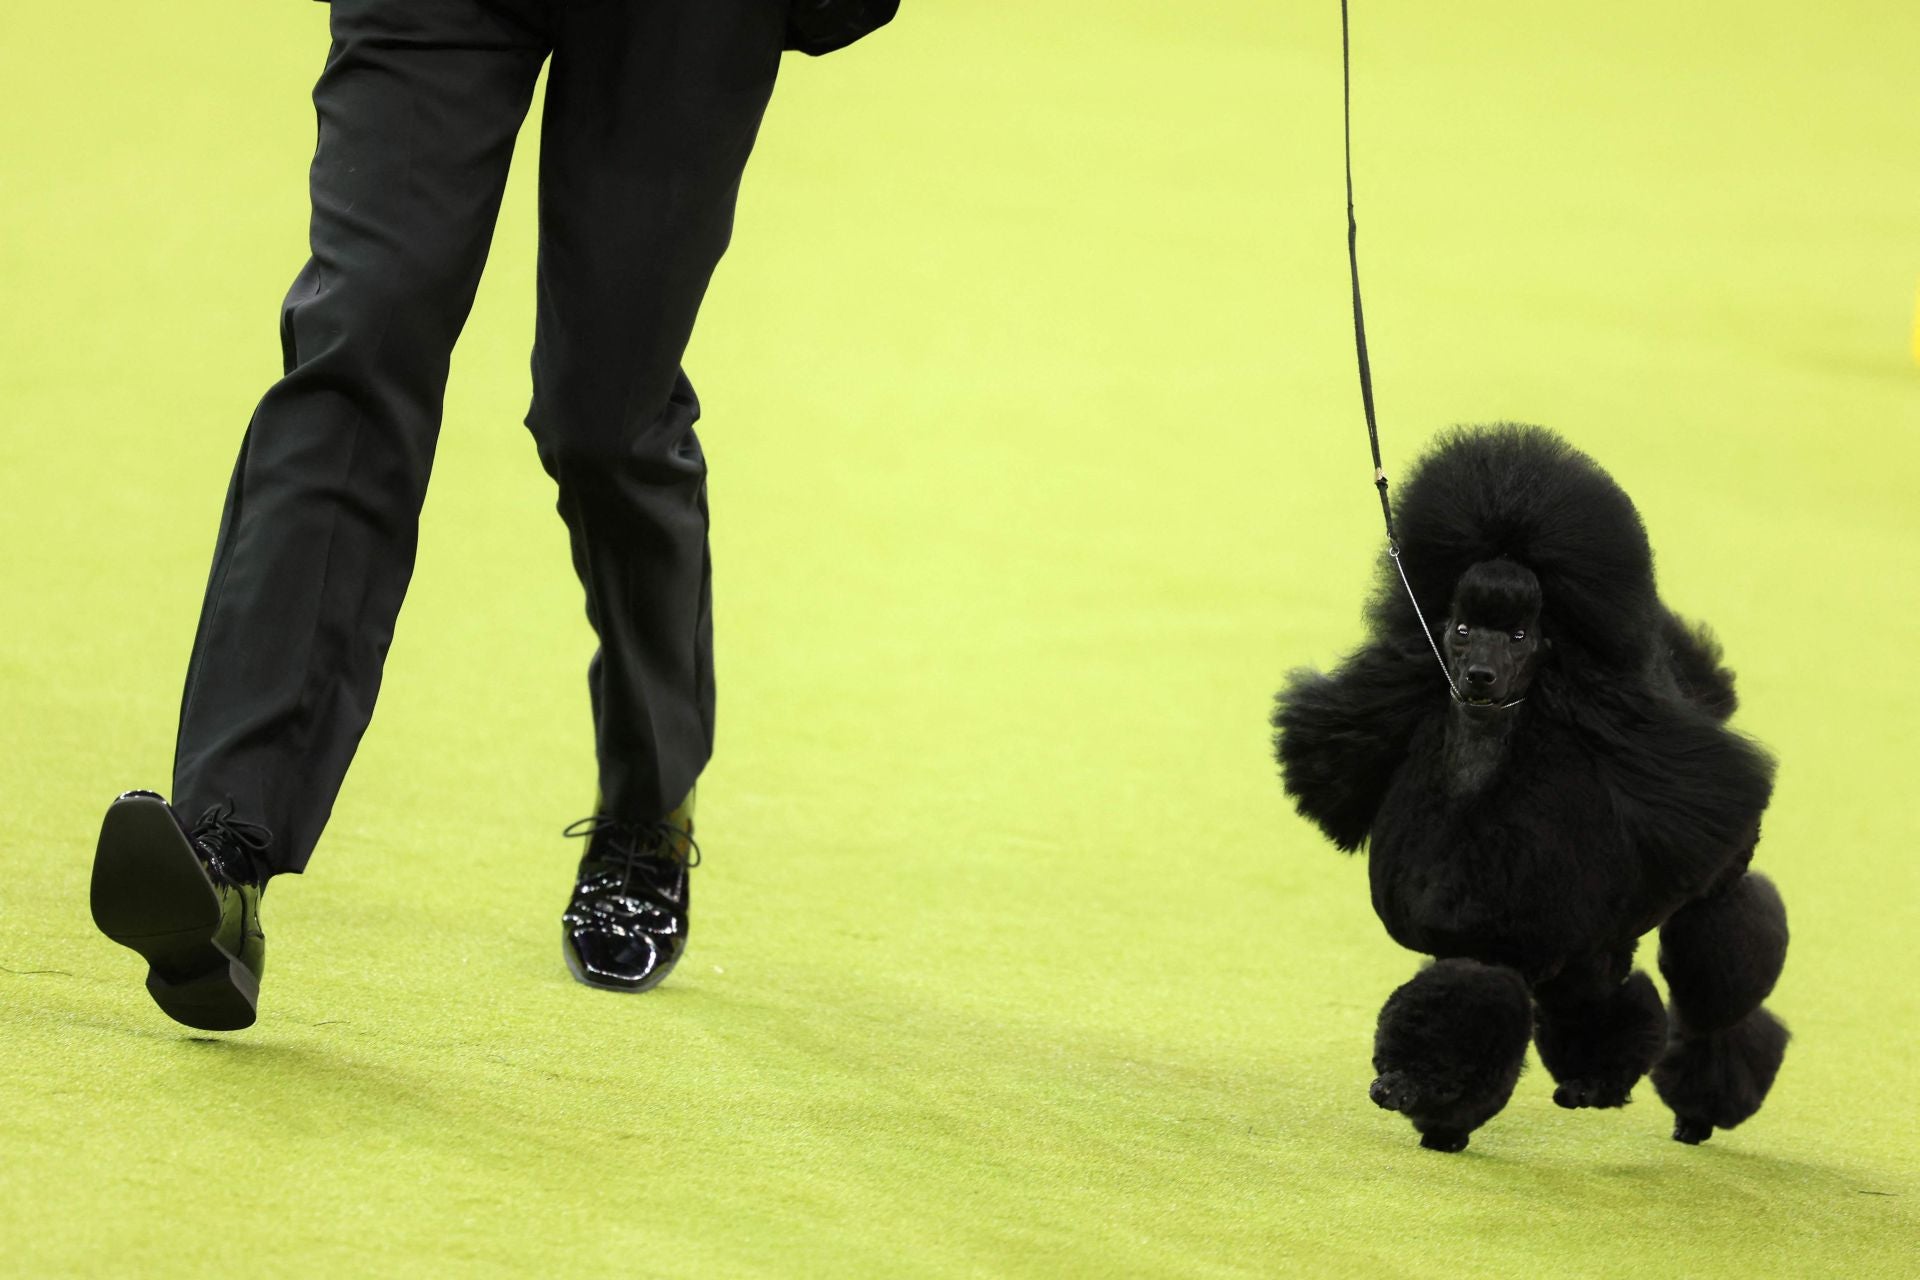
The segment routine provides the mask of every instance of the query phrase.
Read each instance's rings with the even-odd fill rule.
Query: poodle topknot
[[[1394,503],[1402,566],[1427,618],[1445,616],[1455,586],[1475,564],[1504,558],[1528,568],[1540,582],[1548,633],[1586,647],[1596,665],[1617,670],[1638,668],[1650,655],[1661,613],[1648,534],[1633,503],[1610,475],[1560,437],[1540,427],[1502,424],[1455,428],[1442,435],[1409,474]],[[1369,613],[1375,635],[1425,640],[1397,574],[1384,568]]]

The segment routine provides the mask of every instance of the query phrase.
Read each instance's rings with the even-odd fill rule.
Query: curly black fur
[[[1386,562],[1367,612],[1368,641],[1330,674],[1296,670],[1274,706],[1275,747],[1287,793],[1340,849],[1369,849],[1373,906],[1392,938],[1419,953],[1510,969],[1539,1008],[1534,1032],[1563,1106],[1618,1106],[1659,1057],[1656,1078],[1690,1134],[1752,1115],[1778,1067],[1786,1032],[1758,1009],[1785,961],[1785,911],[1768,883],[1746,873],[1771,791],[1773,763],[1762,749],[1724,724],[1736,706],[1733,677],[1710,633],[1679,618],[1658,597],[1647,534],[1628,495],[1593,461],[1541,427],[1501,425],[1451,431],[1416,466],[1395,505],[1403,568],[1462,694],[1455,700],[1398,576]],[[1459,1061],[1443,1016],[1423,1020],[1435,1041],[1418,1047],[1391,1000],[1381,1020],[1405,1060]],[[1638,937],[1662,925],[1662,961],[1677,1013],[1671,1030],[1652,982],[1631,967]],[[1390,1090],[1447,1092],[1440,1080],[1408,1084],[1404,1069]]]
[[[1466,1146],[1468,1135],[1505,1106],[1523,1068],[1525,1051],[1532,1031],[1532,1013],[1527,985],[1513,970],[1453,958],[1429,965],[1391,995],[1377,1023],[1373,1064],[1377,1075],[1369,1094],[1379,1107],[1405,1113],[1428,1148],[1456,1152]]]

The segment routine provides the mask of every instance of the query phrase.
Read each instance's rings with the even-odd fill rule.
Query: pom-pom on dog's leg
[[[1506,1106],[1522,1068],[1532,1029],[1532,1006],[1525,980],[1514,970],[1463,959],[1437,960],[1395,991],[1382,1009],[1376,1033],[1373,1063],[1377,1075],[1369,1094],[1378,1106],[1406,1114],[1428,1149],[1456,1152],[1465,1148],[1471,1133]]]
[[[1617,1108],[1629,1103],[1631,1090],[1660,1056],[1667,1039],[1668,1022],[1665,1008],[1648,974],[1631,968],[1632,946],[1618,953],[1571,964],[1535,990],[1539,1016],[1534,1038],[1544,1064],[1557,1083],[1554,1102],[1568,1108]]]
[[[1652,1074],[1656,1090],[1676,1116],[1674,1140],[1694,1145],[1706,1140],[1716,1128],[1731,1129],[1752,1116],[1762,1106],[1777,1073],[1791,1034],[1763,1005],[1729,1028],[1696,1035],[1680,1030]]]
[[[1706,1140],[1716,1128],[1732,1128],[1753,1115],[1762,1104],[1779,1069],[1789,1037],[1788,1030],[1761,1005],[1781,973],[1788,943],[1785,909],[1776,889],[1764,876],[1748,873],[1676,913],[1661,930],[1660,968],[1668,983],[1674,1014],[1671,1043],[1653,1072],[1654,1087],[1676,1116],[1674,1139],[1692,1144]]]
[[[1772,883],[1762,874],[1747,872],[1674,914],[1661,929],[1660,963],[1678,1020],[1693,1032],[1708,1032],[1732,1026],[1758,1007],[1772,990],[1782,970],[1789,940],[1784,904]]]

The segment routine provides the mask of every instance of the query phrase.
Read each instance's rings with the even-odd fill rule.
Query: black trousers
[[[543,62],[551,58],[540,161],[538,306],[529,428],[557,493],[599,648],[588,669],[604,813],[651,823],[687,794],[712,752],[714,710],[705,461],[693,427],[700,409],[680,364],[704,290],[729,238],[738,185],[775,78],[790,0],[333,0],[331,52],[314,94],[320,134],[311,173],[311,255],[283,304],[284,377],[265,394],[247,430],[230,484],[183,698],[172,796],[187,820],[220,801],[273,831],[272,871],[304,868],[372,712],[397,613],[410,577],[452,349],[470,309],[491,239],[513,148]]]

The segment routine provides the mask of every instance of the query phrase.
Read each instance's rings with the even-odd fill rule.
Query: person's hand
[[[889,21],[897,10],[899,0],[792,0],[788,22],[787,47],[813,55],[826,53],[849,44]]]

